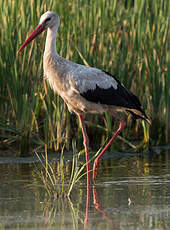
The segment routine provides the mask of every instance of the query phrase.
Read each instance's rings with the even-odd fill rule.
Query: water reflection
[[[98,212],[102,214],[102,215],[109,225],[110,227],[110,229],[120,230],[120,229],[116,223],[116,221],[112,218],[109,217],[107,212],[103,210],[100,204],[99,198],[97,192],[96,188],[95,187],[94,185],[93,188],[93,202],[95,207]]]
[[[33,170],[34,166],[31,164],[0,164],[0,230],[7,229],[71,229],[77,230],[82,229],[86,230],[97,229],[132,230],[136,229],[155,230],[170,229],[170,152],[164,151],[163,153],[151,156],[147,155],[131,156],[112,158],[112,161],[106,159],[102,161],[101,166],[98,172],[98,176],[95,185],[93,184],[86,186],[86,178],[75,188],[71,195],[71,199],[59,199],[55,197],[50,199],[41,187],[28,187],[27,185],[36,180]]]

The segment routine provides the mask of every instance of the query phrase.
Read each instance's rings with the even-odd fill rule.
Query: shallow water
[[[45,192],[39,187],[28,186],[36,181],[35,170],[35,166],[29,162],[25,161],[10,163],[5,158],[4,163],[1,157],[0,162],[0,230],[7,229],[60,229],[65,230],[78,229],[85,229],[90,230],[94,229],[137,230],[163,230],[170,229],[170,150],[164,149],[156,154],[136,155],[124,153],[125,154],[108,154],[101,163],[97,178],[94,185],[91,183],[89,194],[87,197],[85,180],[74,189],[70,199],[59,199],[49,198]]]

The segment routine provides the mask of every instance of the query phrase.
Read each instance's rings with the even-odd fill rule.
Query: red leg
[[[90,170],[89,165],[89,140],[86,129],[84,121],[82,114],[79,114],[80,124],[81,122],[83,136],[84,140],[84,144],[86,155],[86,161],[87,177],[87,185],[91,184],[90,183],[90,179],[89,168]]]
[[[90,170],[89,165],[89,140],[86,129],[83,117],[80,113],[79,115],[79,118],[81,123],[83,136],[84,140],[84,145],[86,153],[86,161],[87,177],[87,190],[86,207],[86,212],[84,220],[84,230],[87,230],[88,222],[89,207],[90,203],[90,177],[89,168]]]
[[[120,123],[119,127],[116,132],[107,144],[103,149],[97,158],[95,159],[93,167],[93,181],[97,173],[97,170],[99,162],[100,159],[108,148],[116,138],[123,129],[125,127],[126,123],[126,122],[119,117],[113,110],[109,110],[109,111],[113,117],[114,116],[118,121],[119,119]]]

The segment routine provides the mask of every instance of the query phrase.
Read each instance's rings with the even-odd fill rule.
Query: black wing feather
[[[117,88],[118,89],[116,89],[112,87],[106,89],[102,88],[100,88],[97,84],[95,90],[91,90],[91,89],[85,92],[81,93],[81,97],[82,96],[87,100],[92,102],[104,104],[109,105],[111,105],[123,107],[131,109],[135,109],[140,110],[141,105],[137,97],[130,92],[125,88],[121,85],[119,83]]]
[[[115,87],[105,88],[107,89],[99,87],[96,83],[96,88],[93,90],[90,89],[85,92],[81,93],[81,97],[82,96],[87,100],[91,102],[99,103],[107,105],[112,105],[127,108],[127,110],[128,112],[128,109],[132,109],[136,110],[140,112],[139,114],[136,114],[139,117],[141,117],[140,114],[147,118],[144,112],[141,107],[141,104],[138,98],[131,92],[121,85],[120,81],[108,73],[104,71],[103,72],[112,77],[118,82],[117,89],[113,88]],[[135,113],[131,111],[132,115],[136,115],[135,114]]]
[[[121,87],[123,87],[123,88],[126,92],[131,98],[131,99],[137,106],[141,107],[141,104],[137,96],[135,95],[124,87],[122,85],[120,81],[114,76],[109,73],[110,72],[102,71],[105,73],[116,80]]]

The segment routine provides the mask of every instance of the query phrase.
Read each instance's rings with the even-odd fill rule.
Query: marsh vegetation
[[[48,10],[53,10],[61,17],[61,23],[57,40],[57,49],[60,55],[75,62],[100,68],[113,74],[129,89],[139,97],[146,112],[153,122],[151,126],[139,121],[133,121],[130,116],[126,116],[127,122],[127,128],[111,148],[120,150],[129,147],[142,150],[147,149],[149,145],[160,145],[168,142],[169,120],[170,116],[168,110],[169,106],[170,64],[170,40],[169,19],[170,5],[168,0],[149,1],[141,0],[129,1],[107,0],[89,1],[72,1],[68,0],[59,2],[50,0],[36,1],[21,0],[8,2],[0,0],[0,18],[1,22],[0,41],[0,149],[9,149],[22,156],[37,150],[50,151],[61,151],[63,145],[67,151],[72,149],[72,142],[76,143],[76,147],[80,152],[83,148],[82,137],[80,125],[74,115],[69,113],[67,108],[60,97],[54,94],[47,82],[43,80],[42,59],[44,47],[45,33],[23,51],[22,55],[17,55],[17,50],[26,37],[30,34],[38,23],[41,14]],[[102,145],[105,139],[112,134],[118,124],[106,113],[104,116],[97,115],[95,116],[87,115],[88,132],[91,140],[91,147],[95,149]]]

